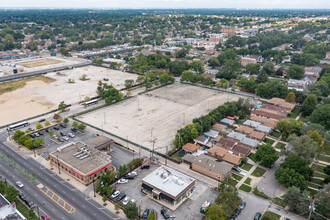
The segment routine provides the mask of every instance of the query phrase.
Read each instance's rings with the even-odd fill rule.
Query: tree
[[[159,81],[161,84],[165,84],[169,83],[169,78],[170,78],[168,73],[164,73],[159,76]]]
[[[242,201],[242,200],[238,195],[238,194],[237,190],[229,186],[228,185],[227,190],[220,192],[216,200],[215,199],[215,204],[222,206],[224,209],[224,213],[228,216],[230,216],[235,213],[235,210],[239,205]]]
[[[308,90],[311,95],[311,93],[315,94],[319,97],[327,97],[330,93],[330,91],[328,83],[323,81],[319,81],[315,83],[308,86]]]
[[[42,138],[37,138],[33,143],[33,147],[38,147],[42,145],[43,143],[44,145],[44,139]]]
[[[266,71],[262,70],[261,70],[258,75],[256,81],[256,83],[264,83],[269,81],[268,75],[267,75]]]
[[[85,102],[91,101],[91,98],[88,96],[87,95],[84,99],[84,103]]]
[[[288,92],[288,88],[285,86],[284,85],[282,81],[278,79],[273,79],[265,83],[260,83],[258,86],[257,91],[257,95],[260,96],[264,98],[268,98],[269,99],[275,97],[285,98]]]
[[[187,71],[183,71],[182,74],[180,81],[182,82],[187,81],[189,82],[192,81],[194,73],[190,71],[186,70]]]
[[[128,219],[136,219],[136,218],[138,215],[138,209],[135,203],[131,202],[130,202],[125,206],[124,211],[125,214]]]
[[[309,197],[309,193],[306,190],[302,191],[298,188],[294,186],[290,187],[289,187],[287,192],[286,193],[283,197],[284,201],[291,211],[297,212],[300,213],[306,212],[306,209],[307,211],[310,204],[311,200]]]
[[[207,208],[207,210],[205,214],[205,220],[224,220],[228,219],[229,215],[225,213],[224,207],[216,204],[212,204],[211,206]]]
[[[197,73],[202,74],[204,71],[204,66],[203,62],[202,62],[198,60],[193,60],[189,65],[191,69],[192,69]]]
[[[84,131],[86,127],[86,124],[82,123],[79,123],[79,126],[78,124],[77,128],[79,131]]]
[[[69,123],[69,119],[68,118],[64,118],[63,123],[68,124]]]
[[[330,217],[330,208],[329,203],[330,205],[330,199],[329,195],[330,191],[330,187],[328,184],[323,190],[319,190],[317,194],[313,197],[316,199],[315,202],[315,212],[319,214],[318,215],[314,213],[313,214],[313,219],[321,219],[319,215],[321,215],[327,218],[328,220]],[[321,218],[324,219],[326,218]]]
[[[317,123],[322,125],[323,126],[327,129],[329,129],[330,127],[330,104],[324,104],[326,105],[321,105],[317,106],[315,110],[313,112],[310,118],[310,119],[313,123]]]
[[[310,94],[310,96],[309,94],[305,100],[304,99],[303,105],[308,105],[314,108],[316,107],[318,103],[317,96],[314,94]]]
[[[263,67],[263,69],[269,76],[269,74],[273,74],[274,72],[274,64],[272,62],[269,61],[265,62],[265,63]]]
[[[279,182],[281,184],[285,187],[290,187],[294,186],[299,188],[302,190],[307,189],[307,185],[306,181],[302,175],[301,175],[293,169],[287,168],[283,168],[281,167],[275,171],[275,177]]]
[[[290,66],[287,73],[288,77],[294,79],[301,79],[303,76],[305,72],[304,68],[302,66],[294,65],[292,66]]]
[[[103,59],[94,59],[93,58],[92,63],[98,65],[102,65],[103,63]]]
[[[5,195],[6,199],[10,202],[14,202],[16,199],[19,193],[18,189],[17,191],[13,186],[7,186],[5,190]]]
[[[276,127],[281,133],[283,140],[286,140],[290,134],[297,134],[297,135],[301,134],[301,129],[303,125],[303,122],[299,121],[295,121],[297,120],[290,118],[287,118],[283,119],[277,123]]]
[[[134,83],[134,80],[132,79],[129,79],[125,80],[125,88],[128,89],[132,88]]]
[[[220,63],[218,59],[216,58],[212,58],[208,61],[208,65],[214,69],[215,67],[220,66]]]
[[[183,73],[182,72],[189,69],[189,63],[188,65],[187,61],[183,61],[175,60],[174,62],[170,62],[169,65],[170,73],[174,75],[175,76],[179,76]]]
[[[309,163],[311,163],[314,158],[315,158],[317,154],[318,144],[312,139],[309,136],[305,135],[299,137],[294,134],[289,136],[289,141],[293,146],[293,147],[290,152],[294,154],[302,157]]]
[[[58,109],[62,111],[63,111],[67,108],[67,104],[63,103],[65,102],[63,101],[62,100],[58,106]]]
[[[29,136],[24,142],[24,146],[29,149],[31,149],[33,146],[33,141]]]
[[[12,139],[16,141],[18,141],[19,138],[25,134],[23,131],[17,130],[16,130],[12,136]]]
[[[216,85],[216,87],[221,88],[225,88],[226,90],[229,86],[229,84],[227,80],[223,78],[223,79],[220,80]]]
[[[104,204],[108,199],[106,195],[103,195],[102,200]]]
[[[45,121],[44,124],[44,126],[50,126],[52,124],[48,121]]]
[[[267,144],[260,145],[255,155],[257,160],[257,161],[261,161],[261,165],[269,168],[273,165],[278,158],[278,154],[277,152],[271,145]]]
[[[33,209],[29,209],[28,214],[28,219],[36,219],[37,217]]]
[[[247,63],[246,70],[249,74],[258,74],[260,69],[260,64],[256,63],[257,64],[251,63],[249,63],[248,65]]]
[[[89,80],[89,77],[88,79],[86,74],[83,74],[80,78],[80,80],[84,81]]]
[[[295,102],[296,96],[294,92],[289,92],[285,100],[288,102],[293,103]]]
[[[311,139],[317,143],[319,147],[323,145],[323,140],[324,140],[321,134],[316,130],[312,131],[313,130],[309,130],[306,135],[310,137]],[[319,150],[318,152],[320,152]]]
[[[72,123],[72,127],[77,128],[78,128],[79,123],[77,121],[73,121]]]

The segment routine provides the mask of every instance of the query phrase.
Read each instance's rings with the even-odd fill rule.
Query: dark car
[[[45,118],[43,118],[38,121],[40,124],[40,122],[44,122],[45,120]]]
[[[58,140],[61,142],[64,142],[64,140],[61,136]]]
[[[31,134],[29,135],[31,138],[35,138],[37,136],[35,134]]]
[[[104,81],[109,81],[109,79],[107,78],[103,78]]]
[[[258,211],[254,217],[254,220],[259,220],[261,218],[262,214],[259,212]]]
[[[77,128],[73,127],[72,126],[71,131],[76,132],[77,130]]]
[[[150,168],[150,164],[143,164],[141,167],[141,169],[149,169]]]
[[[27,129],[31,131],[32,131],[36,130],[35,129],[31,127],[29,128]]]
[[[44,131],[48,132],[51,131],[51,128],[48,128]]]
[[[36,207],[35,203],[31,200],[27,198],[25,201],[27,205],[31,208],[32,208]]]
[[[55,130],[59,130],[61,128],[59,126],[55,126],[53,127]]]
[[[39,135],[43,135],[45,134],[41,131],[39,131],[38,133]]]
[[[123,179],[134,179],[134,175],[127,175],[123,177],[125,178]]]
[[[241,172],[240,168],[236,167],[232,167],[232,170],[238,172],[238,173]]]
[[[27,198],[27,196],[25,194],[21,193],[19,193],[20,200],[21,198],[24,202]]]
[[[65,136],[67,135],[63,132],[60,132],[61,136]]]
[[[121,193],[116,199],[117,202],[121,201],[125,196],[126,198],[126,194],[125,193]]]
[[[64,123],[60,124],[61,127],[66,128],[68,126]]]
[[[236,218],[239,214],[240,214],[241,210],[239,207],[235,210],[235,214],[234,214]]]
[[[229,220],[235,220],[236,216],[235,218],[235,215],[231,215],[233,216],[230,216]]]
[[[168,219],[170,216],[165,209],[161,209],[161,213],[165,219]]]
[[[143,213],[142,218],[146,218],[144,219],[148,218],[150,210],[149,212],[149,209],[145,209],[145,211]]]
[[[241,205],[240,203],[239,207],[242,211],[245,207],[246,205],[246,202],[243,201],[242,203],[241,201]]]

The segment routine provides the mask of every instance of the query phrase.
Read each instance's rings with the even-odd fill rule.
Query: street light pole
[[[40,219],[39,209],[38,205],[37,207],[38,219]]]
[[[96,197],[96,193],[95,190],[96,192],[95,187],[95,175],[93,175],[93,185],[94,197]]]

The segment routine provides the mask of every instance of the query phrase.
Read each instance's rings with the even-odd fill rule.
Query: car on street
[[[143,213],[142,218],[143,218],[147,219],[149,215],[149,211],[150,213],[149,209],[145,209]]]
[[[68,133],[68,136],[72,138],[76,137],[75,136],[74,134],[70,133]]]
[[[242,211],[245,207],[246,205],[246,202],[243,201],[242,203],[241,201],[241,205],[240,203],[239,207]]]
[[[48,216],[46,215],[48,214],[42,214],[41,217],[42,220],[50,220],[52,219]]]
[[[37,207],[36,206],[36,205],[33,201],[28,198],[25,200],[25,201],[27,205],[31,208]]]
[[[16,184],[19,188],[23,188],[24,186],[24,185],[21,181],[17,181]]]
[[[35,129],[31,127],[29,128],[27,129],[31,131],[32,131],[36,130]]]
[[[116,183],[121,184],[129,183],[128,182],[128,180],[126,179],[121,179]]]
[[[150,164],[143,164],[141,167],[141,169],[149,169],[150,168]]]
[[[165,219],[168,219],[170,216],[165,209],[161,209],[161,213]]]
[[[19,194],[19,198],[24,201],[25,201],[27,197],[24,193],[20,192]]]
[[[240,168],[236,167],[232,167],[232,170],[237,172],[240,173],[241,172]]]
[[[254,217],[254,220],[259,220],[261,218],[262,214],[259,212],[258,211]]]
[[[126,198],[126,194],[124,193],[120,193],[118,197],[116,199],[117,202],[121,201],[125,196]]]
[[[128,204],[129,200],[129,196],[126,196],[123,201],[123,203],[122,201],[123,205],[127,206],[126,205]]]
[[[61,137],[66,141],[68,141],[70,139],[66,136]]]
[[[111,198],[116,198],[120,193],[120,191],[115,191],[111,196]]]

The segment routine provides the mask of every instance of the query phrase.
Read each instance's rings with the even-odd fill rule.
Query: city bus
[[[25,121],[26,122],[17,123],[19,124],[12,125],[8,127],[8,130],[11,130],[9,131],[13,130],[25,127],[29,125],[29,123]]]
[[[98,100],[92,100],[84,103],[85,107],[96,104],[98,104]]]

